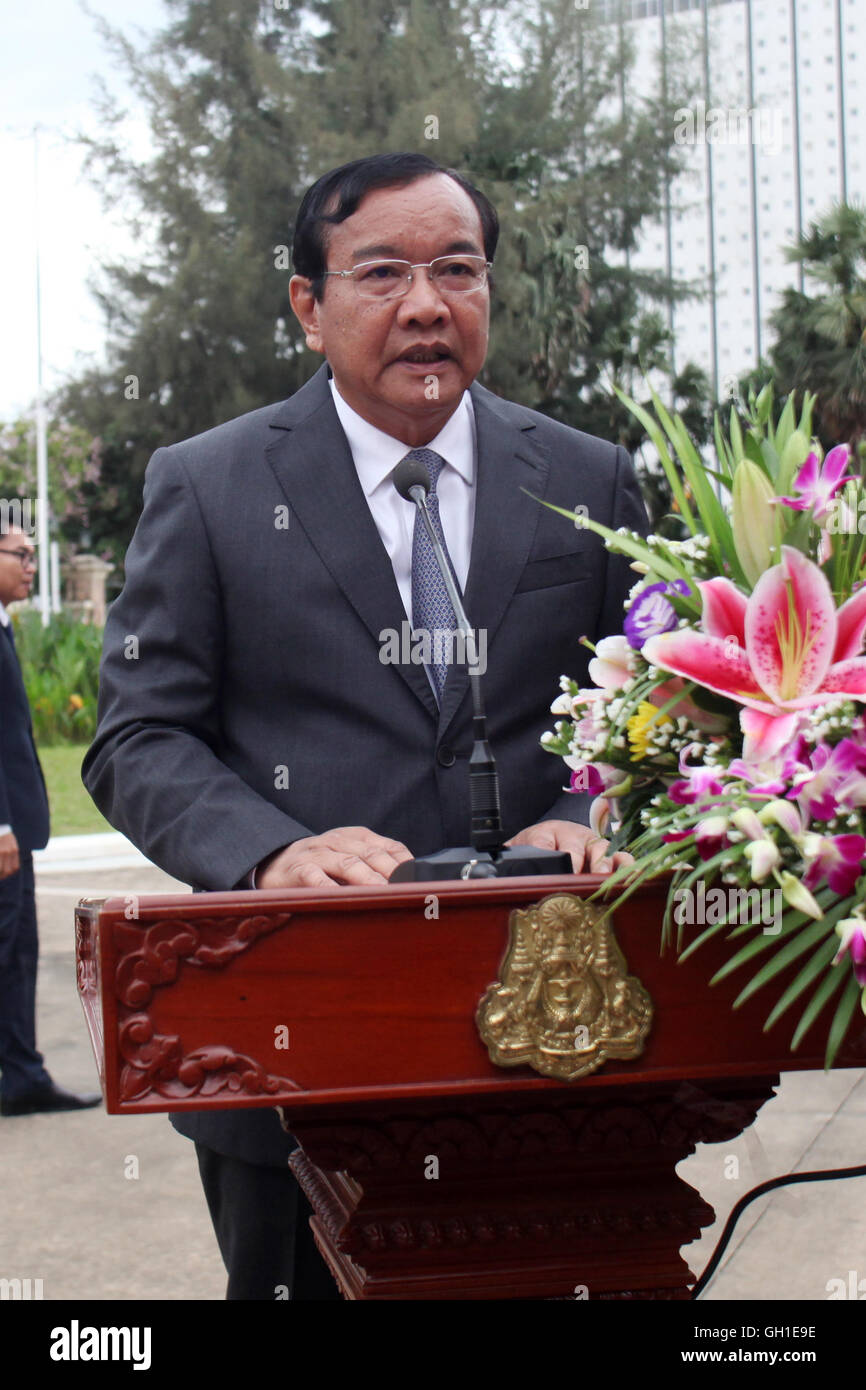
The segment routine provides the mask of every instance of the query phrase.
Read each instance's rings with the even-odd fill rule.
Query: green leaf
[[[715,984],[725,978],[762,951],[790,936],[807,922],[813,920],[801,913],[793,912],[790,921],[782,926],[781,932],[774,936],[763,933],[757,937],[752,939],[722,966],[711,979],[710,983]],[[740,933],[748,928],[744,923],[737,929]]]
[[[677,568],[660,558],[640,539],[620,535],[614,530],[584,516],[581,520],[581,529],[588,529],[602,537],[615,552],[629,555],[653,568],[659,575],[668,580],[674,580],[681,577]],[[532,493],[527,488],[521,488],[525,493],[539,503],[560,514],[574,520],[577,513],[556,505]]]
[[[696,521],[685,493],[679,473],[672,461],[662,431],[647,411],[619,388],[615,384],[613,388],[618,398],[643,426],[655,447],[683,519],[693,535],[701,533]]]
[[[742,433],[738,416],[735,408],[732,404],[730,414],[730,420],[729,431],[734,467],[744,456],[744,446]]]
[[[764,1031],[768,1031],[797,999],[822,970],[831,961],[837,950],[838,942],[835,935],[820,945],[811,958],[784,992],[773,1008],[764,1025]]]
[[[724,470],[724,481],[729,482],[734,470],[734,462],[732,453],[722,433],[718,412],[715,411],[713,424],[715,445],[720,467]]]
[[[847,968],[844,962],[836,966],[832,966],[812,997],[803,1014],[792,1038],[791,1045],[791,1052],[796,1050],[806,1033],[831,997],[843,983],[847,974]]]
[[[847,987],[837,1007],[829,1032],[825,1057],[825,1070],[830,1068],[843,1041],[853,1013],[859,1002],[861,987],[852,973]]]
[[[829,929],[825,918],[800,931],[798,935],[788,942],[774,955],[773,959],[765,963],[749,983],[742,990],[732,1006],[736,1009],[765,984],[794,960],[811,948],[816,942],[824,939]]]

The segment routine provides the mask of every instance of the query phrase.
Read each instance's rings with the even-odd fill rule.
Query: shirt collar
[[[373,426],[344,401],[332,376],[329,381],[335,407],[349,444],[362,489],[368,497],[386,480],[412,447]],[[440,454],[470,486],[475,480],[475,440],[474,411],[470,394],[467,389],[457,407],[436,436],[425,446]]]
[[[8,626],[11,620],[2,602],[0,602],[0,626]]]

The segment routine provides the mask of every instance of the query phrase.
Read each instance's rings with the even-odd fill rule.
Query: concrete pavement
[[[45,1300],[220,1300],[224,1297],[225,1277],[199,1181],[192,1143],[175,1133],[164,1116],[113,1117],[98,1111],[0,1120],[0,1278],[42,1279]],[[677,1170],[716,1209],[717,1223],[682,1253],[696,1272],[703,1270],[731,1207],[751,1187],[785,1171],[847,1166],[864,1162],[866,1119],[866,1071],[847,1070],[831,1073],[790,1073],[783,1077],[777,1097],[763,1108],[755,1125],[736,1141],[701,1148]],[[707,1300],[826,1300],[834,1278],[853,1288],[861,1278],[866,1297],[866,1178],[783,1189],[756,1200],[742,1217],[722,1266],[704,1295]],[[73,908],[81,896],[188,891],[146,861],[119,835],[58,838],[37,860],[37,886],[41,944],[37,1041],[57,1082],[72,1089],[96,1089],[96,1074],[74,978]]]

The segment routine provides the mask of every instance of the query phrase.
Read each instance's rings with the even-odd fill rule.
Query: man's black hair
[[[489,199],[457,171],[440,165],[426,155],[412,152],[395,152],[375,155],[352,161],[330,171],[317,180],[304,195],[296,219],[292,253],[295,272],[311,280],[314,297],[321,300],[325,283],[324,272],[327,267],[324,225],[342,223],[356,211],[363,197],[373,189],[407,185],[423,177],[442,173],[453,179],[470,196],[479,214],[486,260],[493,261],[499,234],[498,215]]]

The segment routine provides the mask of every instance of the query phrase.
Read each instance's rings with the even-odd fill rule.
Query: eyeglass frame
[[[457,294],[470,294],[484,288],[489,281],[489,275],[493,268],[493,263],[471,253],[452,253],[434,258],[430,263],[410,263],[398,258],[380,258],[360,263],[348,270],[328,270],[320,272],[321,277],[335,276],[352,280],[359,295],[373,300],[406,297],[414,279],[412,272],[416,269],[424,268],[430,270],[438,261],[463,259],[473,261],[483,261],[484,279],[479,285],[468,290],[458,291]],[[409,273],[401,281],[407,288],[385,295],[363,295],[358,287],[359,282],[355,278],[355,271],[377,265],[396,265],[407,265]],[[445,293],[454,293],[445,289]]]
[[[0,547],[0,555],[8,555],[17,558],[22,568],[28,565],[34,568],[38,568],[38,560],[35,549],[28,550],[20,549],[13,550],[8,548]]]

